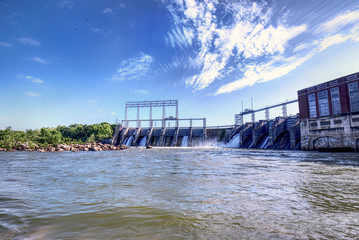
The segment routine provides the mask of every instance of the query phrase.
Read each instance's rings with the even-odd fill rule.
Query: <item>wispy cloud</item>
[[[92,31],[96,33],[103,33],[103,30],[98,28],[91,28]]]
[[[137,89],[133,92],[141,94],[147,94],[145,95],[149,94],[149,91],[142,89]]]
[[[30,38],[22,37],[23,38],[19,38],[18,40],[20,44],[31,46],[39,46],[41,45],[40,42],[34,39]]]
[[[347,11],[333,18],[322,24],[321,25],[318,29],[318,31],[335,31],[340,27],[357,22],[359,21],[359,9],[357,10],[351,11]]]
[[[200,90],[206,88],[215,80],[223,77],[231,63],[231,58],[251,59],[255,59],[261,57],[273,56],[284,52],[288,42],[306,30],[306,25],[292,26],[286,26],[283,21],[273,25],[269,22],[271,10],[264,4],[249,1],[244,4],[234,2],[224,7],[215,1],[211,2],[206,2],[191,0],[175,3],[181,7],[177,8],[174,7],[170,8],[175,23],[175,27],[165,41],[173,47],[195,44],[199,46],[199,50],[193,60],[197,65],[199,73],[189,77],[186,82],[187,86]],[[216,10],[226,11],[231,18],[230,24],[219,21],[216,14]]]
[[[9,48],[13,47],[13,44],[12,44],[5,42],[0,42],[0,47],[4,47]]]
[[[116,115],[116,112],[111,112],[110,115],[112,116]]]
[[[27,76],[24,78],[31,80],[33,83],[42,84],[45,82],[39,78],[36,78],[32,76]]]
[[[58,5],[62,8],[64,8],[73,9],[74,5],[72,1],[66,0],[62,0],[64,1],[60,1]]]
[[[44,64],[47,64],[50,63],[46,60],[42,58],[35,56],[36,57],[32,57],[31,60],[36,62]]]
[[[112,76],[112,80],[115,81],[136,80],[146,77],[154,61],[152,56],[142,53],[140,53],[138,57],[131,58],[127,60],[122,61],[119,68],[117,69],[116,73]]]
[[[359,32],[359,10],[348,11],[332,18],[323,24],[309,26],[305,24],[300,24],[289,25],[285,16],[277,15],[274,20],[273,8],[265,1],[252,1],[248,0],[223,2],[206,0],[202,1],[196,0],[174,0],[167,6],[173,20],[173,27],[165,37],[165,43],[172,48],[184,48],[191,47],[197,50],[194,55],[187,56],[187,61],[182,61],[183,68],[189,64],[197,71],[186,78],[186,85],[196,90],[201,90],[206,88],[215,81],[222,79],[228,82],[215,91],[215,95],[231,92],[258,83],[272,80],[286,75],[301,65],[311,57],[333,45],[342,43],[349,40],[359,41],[358,30]],[[303,32],[314,38],[297,45],[293,45]],[[178,57],[171,63],[166,65],[165,68],[176,66]],[[348,27],[345,33],[338,34],[338,30]],[[308,32],[309,27],[315,31]]]
[[[103,13],[109,15],[113,15],[114,13],[112,9],[110,8],[105,8],[107,9],[103,10]]]
[[[41,96],[37,93],[29,91],[25,91],[24,93],[28,96],[32,97],[36,97]]]

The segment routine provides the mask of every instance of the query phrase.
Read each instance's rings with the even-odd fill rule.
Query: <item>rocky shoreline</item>
[[[124,150],[130,147],[126,146],[127,145],[116,146],[109,144],[104,144],[100,142],[96,143],[92,143],[76,144],[65,145],[63,144],[59,144],[55,146],[42,147],[37,145],[35,145],[31,147],[27,143],[21,144],[19,144],[19,146],[9,149],[4,148],[0,148],[0,151],[8,151],[12,152],[17,151],[26,151],[47,152],[59,152],[70,151],[74,152],[83,151],[105,151]]]

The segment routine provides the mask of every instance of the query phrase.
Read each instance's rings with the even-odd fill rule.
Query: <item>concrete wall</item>
[[[303,150],[337,149],[359,150],[359,113],[354,114],[350,113],[334,116],[328,117],[324,117],[312,119],[303,119],[300,121],[301,141],[301,146]]]

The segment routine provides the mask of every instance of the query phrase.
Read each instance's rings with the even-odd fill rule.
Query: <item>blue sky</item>
[[[15,129],[50,127],[75,123],[91,124],[105,121],[111,123],[124,118],[125,101],[179,99],[179,117],[207,117],[207,125],[225,125],[234,123],[234,114],[241,112],[243,100],[244,108],[249,108],[253,97],[254,109],[296,98],[297,90],[359,71],[359,2],[346,0],[232,1],[161,0],[155,1],[99,1],[65,0],[53,1],[41,0],[0,0],[0,130],[10,125]],[[289,105],[289,114],[296,114],[298,110],[297,104]],[[280,115],[281,108],[271,111],[271,118]],[[136,119],[136,111],[130,111],[129,118]],[[148,118],[148,111],[141,111],[141,118]],[[154,112],[154,117],[161,117],[161,110]],[[167,115],[174,115],[174,111],[168,108]],[[262,113],[257,119],[264,118]]]

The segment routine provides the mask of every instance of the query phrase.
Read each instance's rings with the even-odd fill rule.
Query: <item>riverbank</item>
[[[42,147],[35,144],[30,146],[28,143],[24,143],[20,144],[16,147],[10,148],[0,148],[0,151],[12,151],[10,152],[19,151],[24,151],[51,152],[57,152],[70,151],[74,152],[81,151],[105,151],[124,150],[130,147],[124,145],[118,146],[114,146],[110,144],[104,144],[100,142],[95,143],[94,141],[93,143],[75,144],[71,144],[67,145],[63,144],[59,144],[55,146],[52,146]]]

